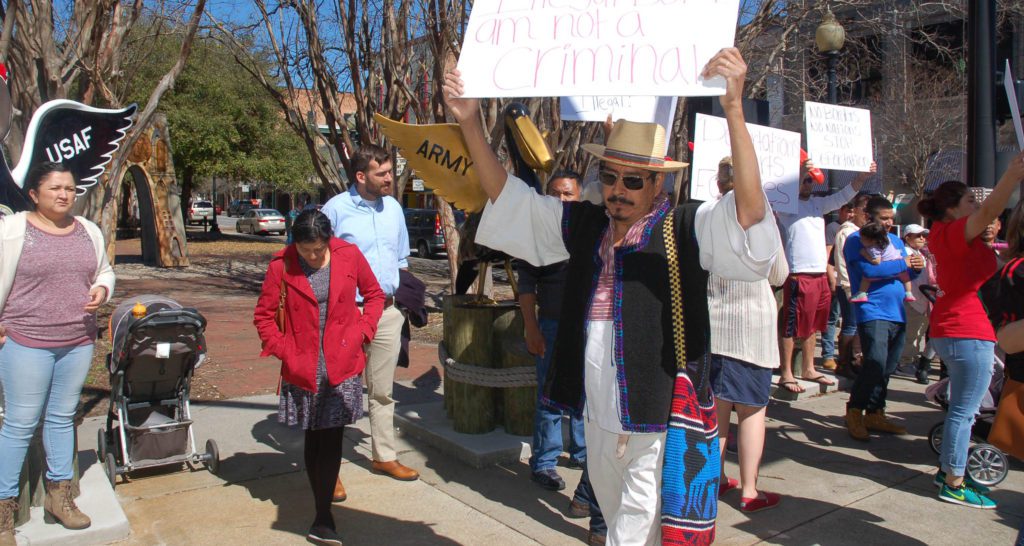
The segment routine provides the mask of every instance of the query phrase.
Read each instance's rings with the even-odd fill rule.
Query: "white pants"
[[[397,460],[394,421],[395,400],[392,398],[394,379],[400,348],[401,329],[404,322],[404,316],[394,305],[384,310],[378,324],[376,334],[368,349],[365,374],[367,389],[372,451],[373,461],[388,462]]]
[[[665,433],[617,434],[603,430],[594,421],[587,419],[584,424],[587,453],[587,466],[590,479],[599,505],[608,527],[606,542],[607,546],[646,545],[661,544],[660,518],[662,473]],[[625,442],[620,453],[620,441]]]

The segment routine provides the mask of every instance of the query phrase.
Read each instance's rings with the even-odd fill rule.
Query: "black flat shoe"
[[[335,546],[342,546],[342,542],[336,531],[325,526],[321,525],[314,525],[309,531],[307,535],[307,540],[315,544],[319,544]]]

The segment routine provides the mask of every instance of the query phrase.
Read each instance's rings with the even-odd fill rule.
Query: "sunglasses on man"
[[[629,190],[639,190],[643,188],[646,181],[652,178],[656,174],[642,175],[637,175],[633,174],[627,175],[622,175],[612,171],[603,170],[599,172],[598,177],[602,184],[609,186],[613,186],[617,181],[621,179],[625,188]]]

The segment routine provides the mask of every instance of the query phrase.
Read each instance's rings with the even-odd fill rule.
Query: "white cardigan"
[[[0,314],[2,314],[12,287],[23,247],[26,230],[28,212],[20,212],[16,214],[0,217]],[[97,262],[97,271],[90,289],[100,286],[106,288],[106,298],[104,303],[109,302],[113,293],[115,282],[115,275],[107,259],[105,243],[102,233],[98,226],[83,217],[75,216],[76,220],[84,226],[93,244]],[[56,262],[60,257],[54,257]]]

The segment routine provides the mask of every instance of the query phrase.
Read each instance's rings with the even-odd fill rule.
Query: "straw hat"
[[[605,145],[591,144],[583,144],[583,149],[601,160],[620,165],[658,172],[669,172],[679,170],[689,165],[689,163],[666,160],[664,154],[665,148],[665,129],[657,123],[641,123],[620,119],[615,123]]]

